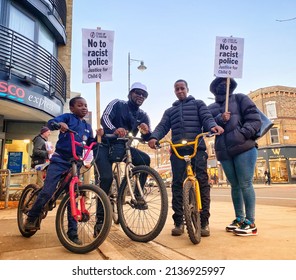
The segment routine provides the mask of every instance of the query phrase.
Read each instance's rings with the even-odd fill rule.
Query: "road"
[[[296,186],[282,185],[276,185],[278,186],[264,187],[266,186],[260,188],[258,187],[255,188],[256,196],[256,205],[270,205],[279,206],[292,207],[296,207]],[[216,188],[211,188],[211,194],[212,200],[218,201],[231,202],[230,191],[230,187]]]

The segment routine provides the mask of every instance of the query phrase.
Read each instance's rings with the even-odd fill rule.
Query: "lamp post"
[[[140,62],[140,64],[137,68],[141,71],[143,71],[147,69],[147,67],[145,66],[143,61],[141,60],[134,59],[130,58],[130,53],[128,53],[128,93],[130,90],[130,66],[132,61]]]

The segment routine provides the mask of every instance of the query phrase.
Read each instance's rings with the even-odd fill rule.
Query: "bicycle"
[[[158,144],[168,143],[171,147],[177,157],[186,161],[186,170],[187,176],[183,183],[183,207],[185,223],[189,237],[192,243],[196,244],[200,243],[201,237],[201,225],[200,212],[202,211],[202,207],[200,191],[198,180],[196,178],[192,168],[191,159],[194,158],[197,152],[199,141],[200,138],[206,136],[211,137],[217,134],[214,133],[205,133],[201,133],[197,135],[194,141],[189,141],[184,140],[180,143],[174,144],[171,140],[165,139],[160,140]],[[178,153],[177,148],[185,147],[187,146],[193,146],[193,153],[186,155],[182,156]]]
[[[129,135],[119,138],[115,135],[107,135],[103,136],[110,140],[115,139],[120,140],[125,142],[125,148],[126,152],[123,161],[114,163],[114,178],[109,197],[112,197],[112,202],[113,207],[117,207],[118,215],[118,221],[122,229],[128,237],[134,241],[141,242],[148,242],[154,239],[159,235],[165,224],[168,211],[168,200],[166,188],[158,172],[149,166],[144,165],[136,166],[132,165],[131,146],[134,140],[142,141],[142,139]],[[124,161],[124,166],[123,177],[120,164]],[[149,183],[153,179],[153,184]],[[115,194],[117,190],[118,195]]]
[[[56,208],[57,200],[61,198],[59,206],[57,210],[55,222],[57,235],[62,245],[71,252],[81,254],[87,253],[98,248],[106,238],[110,230],[112,222],[111,210],[111,205],[108,197],[105,192],[95,185],[87,184],[83,185],[79,180],[78,173],[78,166],[86,159],[93,147],[97,143],[93,142],[88,146],[81,142],[77,142],[74,137],[75,131],[68,129],[66,133],[70,133],[72,151],[73,157],[71,160],[72,167],[63,174],[53,195],[43,208],[39,218],[38,229],[29,231],[25,230],[24,223],[30,210],[42,188],[35,184],[30,184],[24,189],[20,198],[17,213],[18,228],[22,235],[28,238],[34,235],[40,227],[42,219],[46,217],[48,212]],[[67,234],[68,226],[68,215],[71,215],[77,222],[77,233],[82,244],[77,244],[70,240]],[[104,221],[100,233],[94,238],[93,231],[96,221],[96,211],[98,202],[102,205],[104,213]],[[75,146],[82,146],[85,152],[83,157],[77,156]],[[68,213],[67,209],[70,204],[71,213]]]

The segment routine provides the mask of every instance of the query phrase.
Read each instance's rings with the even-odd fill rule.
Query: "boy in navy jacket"
[[[87,104],[85,99],[81,97],[75,97],[70,100],[69,105],[71,113],[66,113],[48,121],[48,127],[52,130],[57,130],[56,125],[57,122],[60,126],[60,132],[54,153],[50,161],[50,165],[48,166],[47,173],[42,190],[39,194],[37,199],[29,213],[25,225],[26,231],[39,229],[39,217],[43,207],[52,196],[63,173],[68,170],[71,166],[70,160],[73,156],[72,152],[70,134],[66,132],[68,128],[79,133],[75,136],[75,140],[81,143],[81,138],[88,145],[92,142],[96,141],[93,136],[93,132],[91,127],[84,119],[88,112]],[[74,218],[70,215],[68,215],[68,236],[71,241],[77,244],[81,244],[77,234],[77,224]],[[76,154],[81,157],[83,152],[83,147],[76,146]]]

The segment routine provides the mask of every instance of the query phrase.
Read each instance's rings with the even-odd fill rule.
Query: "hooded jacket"
[[[225,112],[225,105],[226,93],[219,93],[216,89],[219,83],[217,78],[211,83],[210,90],[215,96],[215,103],[208,106],[218,125],[224,128],[224,133],[215,137],[215,148],[216,156],[219,161],[223,160],[227,160],[254,147],[257,147],[257,143],[254,139],[255,134],[261,128],[261,119],[256,106],[252,100],[247,95],[241,94],[234,94],[233,92],[236,87],[236,83],[232,78],[229,95],[228,111],[231,112],[230,121],[224,122],[222,118],[222,113]],[[219,78],[221,82],[223,79]]]
[[[172,143],[181,143],[181,140],[185,139],[189,141],[193,141],[197,135],[203,131],[205,132],[210,131],[211,128],[217,125],[213,117],[204,102],[200,100],[196,100],[193,96],[189,95],[186,99],[182,100],[178,100],[174,102],[170,108],[165,111],[161,120],[154,130],[151,135],[151,139],[153,138],[159,140],[163,138],[169,131],[171,128],[172,132]],[[203,139],[201,139],[198,150],[207,150]]]

